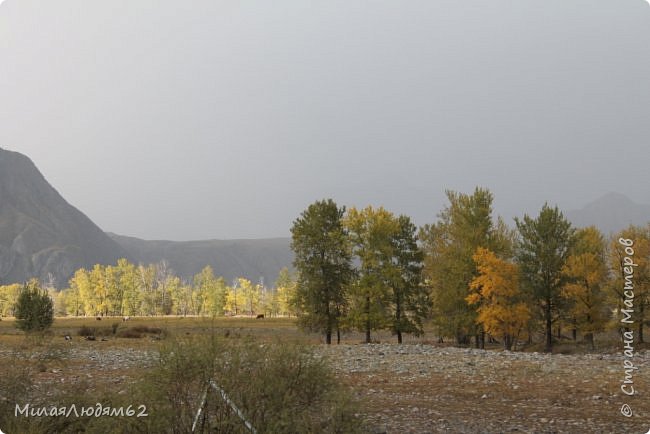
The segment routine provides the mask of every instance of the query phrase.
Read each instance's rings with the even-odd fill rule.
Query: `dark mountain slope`
[[[0,148],[0,283],[19,282],[32,277],[38,277],[47,282],[53,277],[55,285],[62,287],[66,285],[69,278],[76,269],[82,267],[89,267],[96,263],[114,263],[120,257],[130,257],[127,252],[109,237],[86,216],[67,202],[45,179],[30,159],[21,154],[5,150]]]

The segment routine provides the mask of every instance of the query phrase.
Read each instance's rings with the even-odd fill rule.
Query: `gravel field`
[[[359,344],[349,345],[316,346],[316,356],[327,358],[345,383],[349,384],[363,403],[362,415],[373,433],[500,433],[511,432],[546,433],[646,433],[650,427],[650,352],[635,353],[633,379],[637,394],[630,397],[621,392],[620,385],[625,376],[623,354],[551,355],[546,354],[467,349],[420,344]],[[46,396],[60,384],[73,385],[80,382],[91,391],[109,389],[125,394],[130,384],[141,375],[143,369],[155,363],[157,354],[155,347],[148,346],[137,349],[111,346],[104,342],[76,342],[68,347],[63,346],[44,364],[48,367],[33,378],[39,396]],[[0,348],[0,363],[13,363],[14,352]],[[624,403],[632,408],[633,416],[627,419],[619,412]]]
[[[337,370],[367,403],[367,418],[375,432],[398,433],[494,433],[515,432],[540,433],[646,433],[650,427],[650,352],[636,353],[634,363],[639,368],[632,377],[638,394],[630,397],[621,393],[620,384],[624,378],[623,355],[554,355],[437,347],[429,345],[376,345],[319,346],[319,353],[331,359]],[[625,402],[634,410],[631,418],[624,417],[619,410]]]

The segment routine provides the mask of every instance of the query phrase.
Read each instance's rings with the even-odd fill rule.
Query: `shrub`
[[[361,431],[361,421],[353,415],[356,407],[347,391],[340,385],[324,360],[315,356],[309,348],[295,344],[261,344],[252,340],[230,339],[214,336],[203,336],[194,339],[172,340],[161,348],[160,359],[154,372],[150,373],[141,386],[140,393],[147,399],[155,413],[141,422],[148,426],[140,428],[144,431],[182,433],[191,431],[192,422],[209,381],[213,379],[244,414],[259,433],[339,432],[352,434]],[[198,432],[214,432],[227,433],[244,431],[243,423],[218,392],[211,389],[198,428]]]
[[[78,330],[77,334],[80,336],[94,336],[95,334],[95,328],[92,328],[84,325]]]
[[[132,328],[132,330],[139,333],[159,334],[163,333],[161,328],[144,326],[136,326]]]
[[[16,327],[26,332],[42,332],[48,329],[52,325],[54,316],[53,305],[52,300],[46,291],[42,290],[37,280],[32,280],[26,283],[20,293],[15,306]]]
[[[143,337],[143,334],[132,329],[127,329],[120,331],[117,335],[118,337],[125,338],[134,338],[138,339]]]

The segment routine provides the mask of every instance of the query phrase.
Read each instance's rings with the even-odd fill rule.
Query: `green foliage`
[[[303,433],[310,432],[353,433],[360,432],[360,421],[354,417],[355,406],[346,390],[339,386],[332,372],[323,359],[315,357],[307,347],[287,343],[261,344],[255,341],[204,336],[200,338],[171,341],[162,348],[157,368],[139,385],[135,395],[141,394],[153,409],[151,417],[141,421],[140,430],[148,432],[164,432],[181,433],[190,432],[193,420],[209,381],[214,380],[241,411],[259,433]],[[207,403],[198,424],[198,432],[244,433],[243,423],[218,393],[209,388]]]
[[[552,352],[552,323],[558,319],[565,308],[562,289],[567,282],[567,275],[563,272],[573,244],[575,231],[557,207],[550,208],[546,203],[541,210],[539,216],[535,219],[525,215],[523,220],[515,219],[520,236],[517,248],[517,259],[521,269],[523,290],[528,292],[530,299],[539,305],[545,325],[545,333],[546,339],[545,352]]]
[[[32,280],[25,284],[18,297],[15,308],[16,327],[26,332],[41,332],[49,328],[53,321],[54,312],[53,307],[53,303],[47,291],[43,290],[37,280]]]
[[[356,279],[350,290],[351,306],[348,314],[351,325],[366,332],[366,342],[370,342],[370,334],[372,330],[389,329],[398,337],[398,343],[402,343],[402,333],[413,333],[417,335],[422,333],[422,320],[427,313],[429,302],[426,289],[421,284],[421,273],[423,254],[417,245],[415,233],[416,229],[407,216],[396,216],[382,208],[375,209],[368,207],[360,211],[354,208],[350,209],[345,221],[353,244],[354,253],[359,260],[359,267]]]
[[[324,333],[327,344],[331,343],[332,332],[338,329],[346,302],[345,291],[352,278],[351,255],[347,232],[341,220],[346,209],[340,208],[330,199],[313,203],[295,220],[291,229],[292,237],[291,247],[295,255],[294,265],[299,273],[299,278],[296,291],[296,303],[300,313],[299,320],[302,327]]]
[[[425,225],[420,232],[420,236],[425,254],[424,275],[426,282],[431,288],[434,310],[434,320],[441,335],[454,336],[458,344],[467,344],[472,334],[480,334],[482,330],[477,327],[477,311],[466,303],[470,284],[478,274],[473,256],[478,248],[486,248],[500,256],[507,257],[511,252],[513,235],[501,220],[494,223],[492,217],[492,207],[493,197],[489,190],[478,188],[470,195],[447,191],[449,204],[439,216],[438,222],[432,225]]]

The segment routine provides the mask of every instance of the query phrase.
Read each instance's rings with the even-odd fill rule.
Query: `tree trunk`
[[[513,340],[512,336],[508,335],[509,334],[504,334],[504,349],[508,351],[510,351],[512,350],[512,346]]]
[[[577,339],[577,320],[574,316],[573,320],[573,324],[572,335],[573,340],[576,341]],[[589,319],[588,320],[589,322]]]
[[[544,352],[548,353],[552,353],[552,329],[551,306],[551,302],[550,297],[546,300],[545,313],[546,331],[545,329],[546,338]]]
[[[331,344],[332,332],[332,316],[330,312],[330,308],[329,303],[327,303],[326,308],[326,312],[325,312],[327,319],[327,324],[325,332],[326,336],[326,344],[329,345]]]
[[[584,335],[584,339],[588,342],[589,346],[590,349],[593,350],[595,349],[594,342],[594,334],[591,332],[588,333]]]
[[[397,296],[395,300],[396,304],[396,314],[395,312],[396,320],[396,331],[398,342],[398,344],[402,344],[401,320],[401,301],[399,296]]]
[[[481,344],[480,349],[484,350],[485,348],[485,335],[486,335],[485,331],[481,326],[480,336]]]
[[[370,311],[370,297],[366,296],[365,304],[366,326],[366,330],[365,343],[370,343],[371,341],[371,332]]]
[[[340,344],[341,340],[341,336],[339,327],[337,327],[337,344]]]
[[[640,313],[639,317],[638,334],[639,343],[644,343],[643,331],[644,315],[644,304],[643,300],[640,304],[639,308],[639,313]]]

